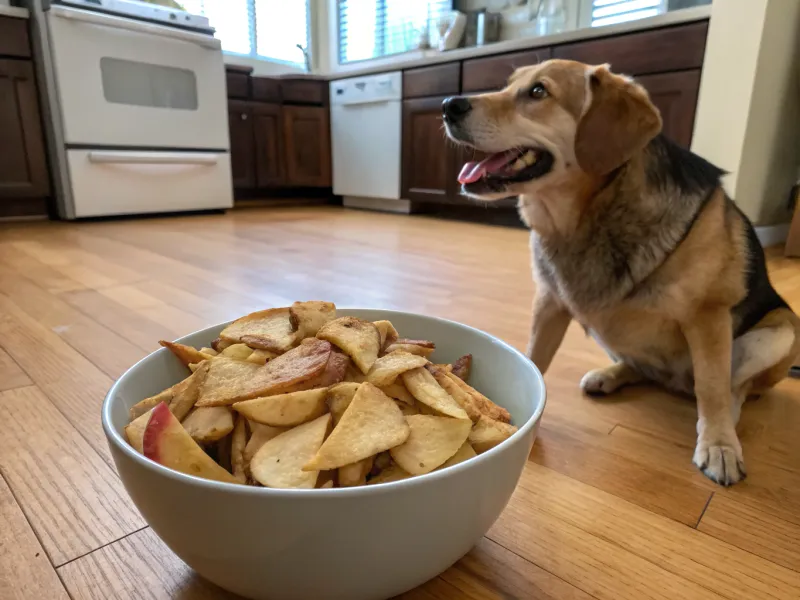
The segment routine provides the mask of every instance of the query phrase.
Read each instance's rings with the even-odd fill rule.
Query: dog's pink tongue
[[[464,164],[458,176],[458,182],[462,184],[467,184],[476,182],[488,173],[492,173],[497,171],[503,169],[514,155],[514,151],[506,151],[493,154],[479,162],[471,161]]]

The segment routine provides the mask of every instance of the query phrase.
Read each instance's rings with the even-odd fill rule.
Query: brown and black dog
[[[534,277],[537,281],[529,356],[545,372],[573,319],[581,323],[616,360],[612,366],[587,373],[580,384],[588,394],[608,394],[627,384],[648,381],[697,397],[697,445],[693,460],[707,477],[726,486],[745,478],[742,450],[735,429],[744,400],[772,387],[785,376],[800,353],[800,321],[773,288],[767,274],[764,254],[750,222],[720,187],[721,169],[663,137],[661,117],[645,90],[632,79],[611,73],[606,65],[592,66],[570,61],[555,60],[516,70],[504,91],[449,99],[442,105],[447,132],[452,140],[492,154],[481,162],[466,163],[459,177],[464,194],[487,201],[518,195],[520,216],[530,227]]]

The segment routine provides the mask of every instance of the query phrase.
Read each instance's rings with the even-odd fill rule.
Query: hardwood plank
[[[0,392],[30,385],[32,382],[25,372],[21,368],[5,351],[0,348]]]
[[[636,462],[622,455],[607,452],[601,447],[606,436],[586,433],[564,425],[554,427],[552,419],[542,424],[531,458],[538,463],[584,483],[594,486],[656,513],[694,527],[700,518],[711,496],[711,491],[686,480]]]
[[[487,537],[581,590],[600,600],[639,600],[644,597],[653,600],[672,600],[676,598],[719,599],[723,596],[674,574],[607,539],[597,536],[550,514],[528,500],[528,494],[519,488],[509,505],[490,531]],[[549,480],[542,478],[541,483],[546,486]]]
[[[27,276],[48,292],[55,293],[85,289],[85,286],[65,276],[51,267],[46,265],[35,258],[20,250],[9,243],[0,243],[0,262],[21,274]]]
[[[671,597],[692,597],[690,593],[745,600],[754,598],[788,600],[797,598],[800,593],[800,574],[634,505],[612,495],[530,462],[526,468],[511,504],[488,536],[515,552],[520,545],[521,555],[558,576],[600,598],[597,590],[586,589],[572,578],[580,575],[563,576],[560,572],[553,556],[528,555],[536,548],[540,553],[545,547],[551,555],[558,544],[558,539],[545,540],[538,537],[540,522],[551,523],[554,519],[565,525],[560,534],[573,543],[574,538],[581,539],[571,527],[590,537],[593,549],[588,559],[609,561],[617,569],[619,577],[624,577],[645,596],[644,588],[661,578],[663,585],[676,585],[681,579],[694,588],[694,593],[685,590]],[[623,551],[672,576],[647,575],[642,581],[643,571],[628,559],[617,565],[613,554]],[[657,584],[657,589],[646,591],[660,596],[668,591]],[[596,547],[601,541],[617,549]],[[621,578],[617,590],[628,585]]]
[[[56,334],[110,377],[116,378],[145,355],[144,351],[113,331],[101,325],[66,303],[60,298],[41,289],[32,281],[5,268],[0,265],[0,293],[13,300],[20,309],[40,324]]]
[[[440,578],[449,583],[458,591],[458,597],[479,600],[494,598],[535,598],[539,600],[590,600],[591,596],[485,537],[475,548],[455,565],[442,574]]]
[[[98,454],[104,458],[109,465],[113,464],[102,429],[99,416],[103,398],[111,385],[111,380],[96,367],[59,337],[29,316],[5,296],[0,295],[0,345],[26,372],[31,379]]]
[[[151,352],[158,348],[158,339],[173,339],[190,332],[178,330],[156,322],[151,319],[112,300],[95,290],[84,290],[62,294],[61,297],[71,306],[127,339],[142,349]]]
[[[723,494],[715,494],[698,526],[699,530],[723,541],[790,569],[800,573],[800,526],[783,520],[746,505],[742,504]]]
[[[59,565],[143,527],[144,523],[112,469],[95,452],[37,388],[29,387],[0,393],[0,468],[54,565]]]
[[[150,528],[146,528],[59,568],[58,572],[73,600],[104,600],[111,598],[166,600],[180,599],[191,600],[218,600],[239,598],[202,579],[165,546]]]
[[[68,596],[35,535],[4,479],[0,476],[0,522],[4,525],[0,529],[0,598],[7,600],[40,600],[44,598],[55,600],[67,600]]]
[[[724,496],[795,525],[800,525],[800,476],[792,472],[759,460],[758,455],[752,457],[748,451],[750,444],[745,444],[745,456],[748,467],[748,477],[745,485],[723,489],[709,481],[699,473],[690,460],[693,450],[693,445],[679,445],[648,433],[643,433],[625,426],[615,428],[604,442],[604,448],[617,455],[628,456],[633,460],[670,476],[688,480],[711,491],[716,492],[715,496]]]

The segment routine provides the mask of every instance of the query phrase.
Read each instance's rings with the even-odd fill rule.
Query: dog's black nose
[[[445,120],[449,122],[454,123],[461,121],[472,109],[471,103],[469,99],[461,96],[446,98],[442,104],[443,115]]]

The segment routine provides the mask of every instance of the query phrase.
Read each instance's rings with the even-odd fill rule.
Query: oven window
[[[100,61],[101,75],[105,99],[109,102],[137,106],[189,110],[198,110],[198,97],[196,77],[192,70],[108,57],[103,57]]]

